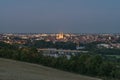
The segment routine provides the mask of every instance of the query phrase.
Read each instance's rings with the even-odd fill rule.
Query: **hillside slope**
[[[84,76],[71,73],[58,70],[47,67],[42,66],[40,65],[34,64],[23,62],[16,61],[7,59],[4,59],[0,58],[0,80],[100,80],[100,79],[89,77]]]

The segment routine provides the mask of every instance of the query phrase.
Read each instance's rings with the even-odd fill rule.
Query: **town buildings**
[[[23,44],[27,43],[28,39],[29,41],[40,40],[50,41],[54,43],[57,42],[68,42],[68,41],[78,44],[76,45],[77,47],[81,46],[80,43],[84,44],[94,42],[100,42],[101,44],[105,44],[110,46],[112,49],[112,47],[115,48],[120,48],[119,44],[120,42],[120,34],[78,34],[68,33],[64,33],[60,32],[62,33],[53,33],[49,34],[45,33],[28,33],[30,34],[26,33],[17,33],[11,34],[13,33],[7,34],[9,33],[0,34],[0,41],[1,41],[11,44],[15,44],[13,43],[18,44]],[[103,45],[102,45],[100,46],[105,46]]]

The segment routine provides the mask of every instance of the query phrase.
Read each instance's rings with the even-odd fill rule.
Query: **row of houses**
[[[87,53],[87,51],[83,51],[75,50],[64,50],[52,48],[53,49],[38,49],[38,52],[44,54],[42,55],[46,56],[57,57],[55,58],[62,56],[66,56],[69,60],[71,56],[73,56],[78,55],[82,53]]]
[[[115,48],[120,49],[120,43],[115,43],[107,44],[103,43],[105,44],[99,44],[97,45],[99,49],[100,48],[112,48],[110,49]]]

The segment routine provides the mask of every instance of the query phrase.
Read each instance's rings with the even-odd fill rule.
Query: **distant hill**
[[[34,64],[23,62],[16,61],[7,59],[0,58],[0,80],[102,80],[100,79],[94,78],[80,75],[72,73],[62,71],[54,69],[47,67],[42,66],[40,65]]]

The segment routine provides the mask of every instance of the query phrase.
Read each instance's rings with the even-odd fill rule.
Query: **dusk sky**
[[[25,33],[31,32],[36,33],[34,32],[41,33],[53,33],[59,32],[82,33],[119,33],[120,31],[120,0],[0,0],[0,33],[6,32],[8,33],[12,32],[13,33],[15,32],[20,33],[27,32]]]

